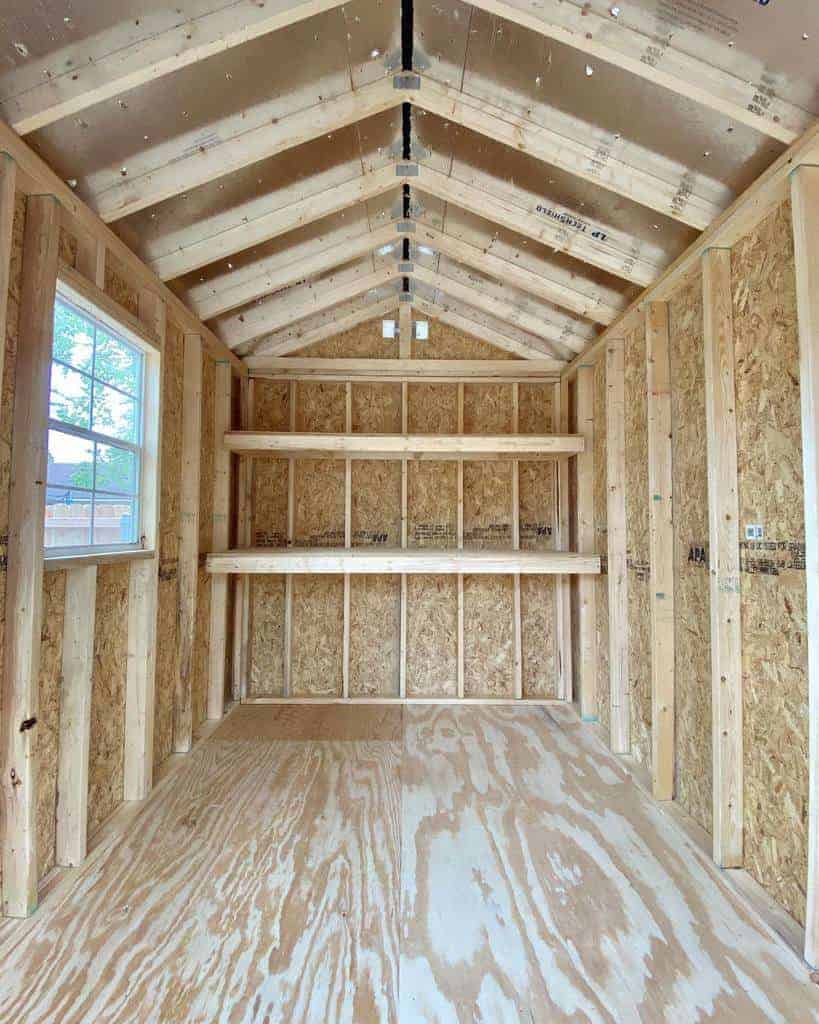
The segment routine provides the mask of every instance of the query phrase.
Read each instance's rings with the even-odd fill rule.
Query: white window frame
[[[110,556],[146,555],[156,548],[158,515],[157,502],[159,486],[158,477],[160,354],[155,342],[141,334],[103,306],[111,306],[103,292],[99,294],[100,304],[94,301],[95,288],[79,290],[59,276],[55,302],[62,300],[99,325],[106,331],[121,338],[142,354],[142,385],[139,400],[139,440],[136,444],[49,419],[47,426],[50,432],[53,423],[57,430],[86,439],[134,450],[140,453],[136,500],[137,510],[137,541],[118,544],[93,544],[44,547],[45,561],[65,562],[75,557],[83,561]]]

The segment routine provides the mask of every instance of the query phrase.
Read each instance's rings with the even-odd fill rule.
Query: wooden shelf
[[[556,574],[600,574],[600,559],[598,555],[584,555],[567,552],[546,552],[499,550],[384,549],[372,547],[355,549],[333,548],[291,548],[287,549],[255,548],[212,553],[207,556],[206,567],[209,573],[272,574],[488,574],[510,575],[518,573],[543,575]]]
[[[462,457],[479,458],[506,456],[534,459],[573,455],[584,452],[584,438],[579,435],[485,435],[361,434],[235,431],[224,434],[225,448],[238,453],[351,458],[414,458],[457,459]]]

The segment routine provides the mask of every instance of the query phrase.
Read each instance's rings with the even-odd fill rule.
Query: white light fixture
[[[396,336],[396,320],[382,320],[382,337],[385,339],[394,339]]]
[[[429,337],[429,325],[428,321],[415,321],[414,328],[414,339],[420,341],[426,341]]]

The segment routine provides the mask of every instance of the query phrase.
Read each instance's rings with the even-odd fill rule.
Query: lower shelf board
[[[244,697],[241,702],[244,705],[314,705],[318,706],[333,705],[393,705],[472,706],[569,706],[566,701],[554,698],[474,697],[365,697],[341,697]]]
[[[287,549],[251,548],[208,554],[206,562],[207,571],[214,574],[234,573],[247,574],[487,574],[497,575],[528,574],[541,575],[600,574],[600,557],[595,554],[501,550],[423,550],[365,548],[355,549],[333,548],[291,548]]]

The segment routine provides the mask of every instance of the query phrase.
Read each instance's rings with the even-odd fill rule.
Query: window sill
[[[46,555],[44,559],[44,568],[45,572],[62,570],[92,565],[103,565],[124,563],[155,558],[156,553],[152,550],[137,549],[137,550],[91,552],[73,555],[64,554],[52,556]]]

